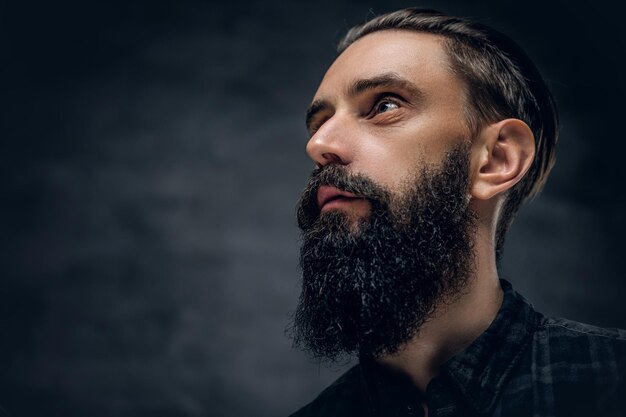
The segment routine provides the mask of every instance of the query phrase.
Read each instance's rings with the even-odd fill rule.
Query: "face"
[[[311,135],[307,148],[308,153],[318,166],[336,163],[346,166],[352,173],[366,175],[380,185],[399,192],[404,188],[406,178],[415,173],[420,166],[441,164],[444,153],[461,143],[469,140],[469,130],[465,122],[463,85],[449,68],[449,61],[442,45],[442,40],[437,36],[407,31],[382,31],[365,36],[348,47],[331,66],[322,81],[307,115],[307,126]],[[345,200],[342,208],[347,212],[361,213],[367,210],[367,205],[357,199]]]
[[[472,253],[475,217],[468,205],[469,140],[463,120],[461,85],[448,73],[446,58],[436,37],[402,32],[382,32],[367,36],[350,46],[329,69],[317,93],[308,118],[312,135],[307,150],[318,166],[302,196],[298,208],[298,220],[302,233],[301,262],[303,285],[292,331],[296,344],[318,356],[334,359],[346,353],[376,356],[395,352],[414,335],[440,304],[449,301],[462,292],[474,263]]]

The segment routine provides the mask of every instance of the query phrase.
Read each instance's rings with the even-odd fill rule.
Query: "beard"
[[[425,167],[406,184],[407,192],[399,196],[362,175],[351,174],[345,165],[330,164],[314,171],[299,201],[297,210],[298,224],[302,232],[300,263],[303,278],[301,294],[290,332],[296,346],[319,358],[337,360],[346,355],[377,357],[395,353],[412,338],[439,307],[455,301],[462,294],[475,267],[473,247],[477,216],[468,206],[469,146],[460,146],[447,153],[440,167]],[[321,185],[329,185],[366,199],[370,205],[369,215],[357,220],[340,210],[330,210],[321,214],[317,204],[317,191]]]

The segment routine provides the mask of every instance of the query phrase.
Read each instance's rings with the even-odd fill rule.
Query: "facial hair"
[[[403,196],[399,196],[363,175],[352,174],[346,166],[330,164],[314,171],[298,203],[297,216],[302,235],[300,266],[302,270],[302,290],[290,332],[295,345],[316,357],[334,360],[353,354],[375,357],[395,353],[412,338],[439,307],[456,300],[463,291],[474,268],[473,246],[477,215],[468,207],[469,146],[462,145],[447,153],[440,167],[425,167],[414,177]],[[329,185],[364,198],[370,203],[370,214],[357,221],[339,209],[320,213],[317,203],[317,191],[321,185]]]

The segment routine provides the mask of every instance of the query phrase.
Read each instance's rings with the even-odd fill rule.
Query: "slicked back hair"
[[[463,18],[449,16],[432,9],[409,8],[376,17],[349,30],[337,47],[339,54],[354,42],[369,34],[384,30],[405,30],[438,35],[444,38],[443,46],[451,62],[451,70],[464,82],[466,89],[466,121],[474,137],[486,125],[508,118],[516,118],[525,122],[533,132],[535,144],[535,157],[529,170],[523,178],[508,191],[497,226],[496,235],[496,258],[501,259],[505,236],[520,206],[537,195],[541,190],[555,161],[555,150],[558,134],[558,115],[553,97],[536,67],[523,50],[513,41],[503,34],[482,24]]]

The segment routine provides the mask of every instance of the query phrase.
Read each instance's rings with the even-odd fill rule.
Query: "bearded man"
[[[360,361],[312,402],[292,416],[598,416],[614,416],[626,414],[626,332],[542,316],[499,275],[497,266],[507,231],[519,206],[540,192],[554,162],[558,124],[554,100],[534,64],[512,40],[488,27],[431,10],[407,9],[381,16],[350,30],[339,46],[339,55],[325,75],[306,114],[310,137],[306,150],[317,166],[298,205],[298,220],[303,239],[300,261],[303,275],[302,292],[291,329],[295,344],[319,358],[335,359],[356,354]]]

